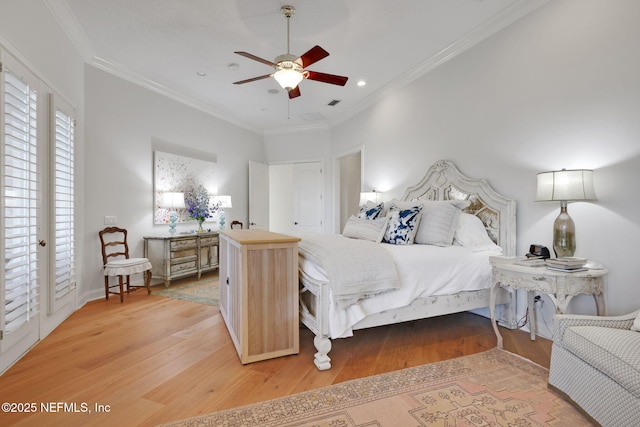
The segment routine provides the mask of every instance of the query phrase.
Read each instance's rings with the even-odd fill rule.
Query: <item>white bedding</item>
[[[489,261],[489,255],[498,255],[502,253],[500,247],[492,250],[474,252],[464,247],[455,245],[444,247],[428,245],[392,245],[383,243],[379,245],[386,250],[393,260],[399,275],[401,285],[400,289],[387,292],[356,302],[343,310],[331,294],[330,300],[329,321],[330,339],[353,336],[352,327],[368,315],[409,305],[414,299],[424,296],[446,295],[460,292],[489,288],[491,284],[491,267]],[[314,281],[328,283],[328,276],[322,266],[316,265],[308,260],[300,259],[300,269]]]

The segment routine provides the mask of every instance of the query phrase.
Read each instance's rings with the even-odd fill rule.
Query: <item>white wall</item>
[[[102,297],[103,289],[98,231],[104,227],[104,215],[117,216],[117,225],[129,229],[130,250],[137,256],[143,256],[143,236],[161,234],[167,231],[167,225],[153,225],[153,151],[158,148],[162,151],[175,150],[185,155],[192,151],[203,152],[217,156],[216,174],[220,193],[232,195],[233,208],[225,210],[228,224],[235,218],[247,224],[248,213],[248,160],[264,161],[261,136],[218,119],[87,65],[85,73],[86,85],[86,146],[85,167],[86,171],[85,194],[85,282],[90,293],[87,298]],[[194,224],[178,224],[177,230],[192,229]]]
[[[575,203],[568,206],[577,228],[577,255],[601,261],[609,268],[606,296],[609,314],[620,314],[640,308],[640,264],[635,260],[640,239],[639,200],[636,185],[640,180],[640,50],[636,47],[640,36],[640,1],[561,0],[551,2],[534,13],[355,116],[332,131],[332,153],[339,153],[360,145],[365,147],[366,155],[363,160],[364,182],[386,191],[389,198],[401,196],[405,188],[418,182],[432,163],[439,159],[452,159],[463,173],[474,178],[485,177],[496,190],[518,200],[518,254],[526,253],[530,242],[552,246],[552,224],[559,211],[559,203],[535,203],[536,172],[565,168],[591,168],[595,170],[595,189],[600,201],[593,203]],[[570,311],[588,314],[596,313],[592,298],[580,297],[571,302]],[[550,337],[550,331],[541,324],[539,331]],[[546,322],[550,325],[553,312],[545,312]]]

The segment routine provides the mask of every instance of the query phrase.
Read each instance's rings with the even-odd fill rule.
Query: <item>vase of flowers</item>
[[[186,209],[190,217],[194,218],[198,223],[199,226],[197,232],[204,232],[202,225],[205,220],[211,217],[213,213],[212,209],[209,205],[209,195],[204,186],[201,185],[196,189],[185,193],[185,199]]]

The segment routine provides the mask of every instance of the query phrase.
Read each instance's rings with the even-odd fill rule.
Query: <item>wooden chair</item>
[[[235,220],[231,222],[230,228],[233,229],[234,229],[234,226],[238,226],[239,224],[239,228],[242,229],[243,227],[243,223],[241,221]]]
[[[110,294],[120,295],[120,302],[123,303],[124,287],[126,281],[126,292],[129,293],[131,289],[146,288],[148,293],[151,294],[150,283],[152,274],[151,271],[152,266],[147,258],[130,258],[127,240],[127,230],[116,227],[107,227],[99,232],[99,235],[102,247],[102,256],[104,268],[105,290],[105,296],[107,301]],[[143,273],[146,277],[145,286],[130,286],[130,274]],[[118,276],[118,285],[110,285],[110,277]],[[119,292],[112,291],[111,288],[119,287]]]

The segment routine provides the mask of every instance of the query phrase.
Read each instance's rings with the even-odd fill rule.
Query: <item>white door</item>
[[[2,56],[2,76],[0,80],[0,158],[2,181],[0,204],[2,215],[0,230],[0,259],[4,259],[4,268],[0,277],[0,373],[9,367],[40,338],[40,318],[42,311],[40,294],[43,284],[47,283],[47,231],[46,223],[47,204],[42,179],[47,173],[46,97],[38,93],[39,81],[21,65],[7,56]]]
[[[303,232],[308,231],[319,232],[323,231],[323,172],[322,162],[310,162],[308,163],[297,163],[293,165],[293,208],[294,230]]]
[[[266,230],[269,228],[269,166],[265,164],[249,161],[249,228],[261,229]]]

